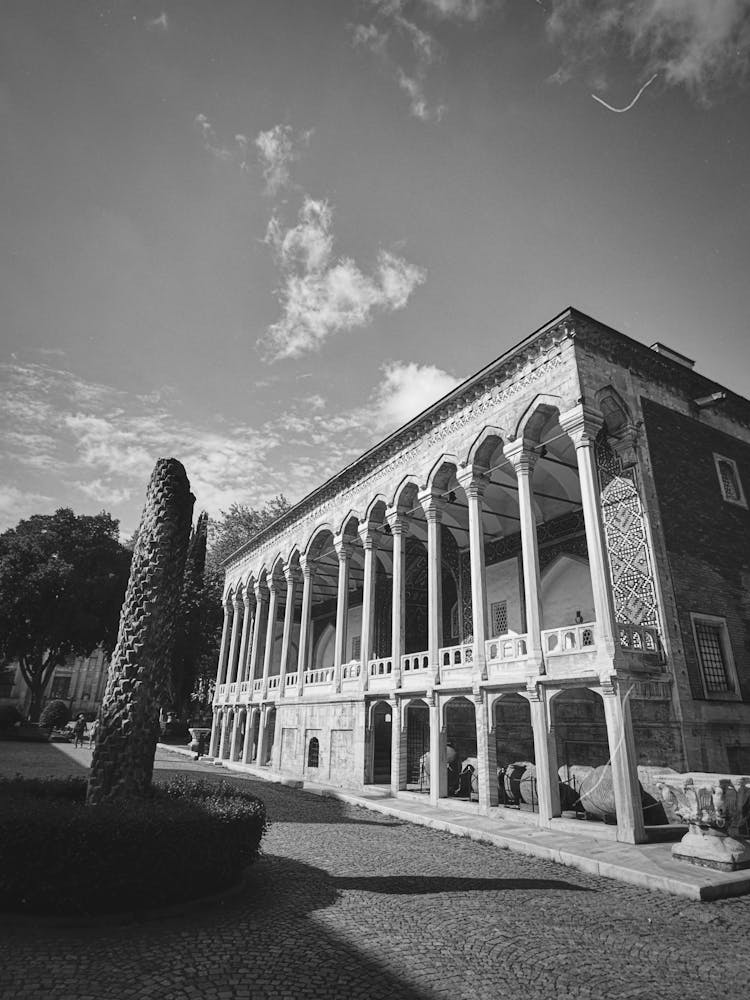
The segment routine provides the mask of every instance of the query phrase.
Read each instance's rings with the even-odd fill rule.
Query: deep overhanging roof
[[[470,392],[474,386],[505,365],[537,340],[550,333],[567,322],[581,321],[652,361],[659,357],[661,365],[691,377],[690,381],[708,388],[721,388],[718,384],[666,357],[658,355],[649,347],[570,306],[515,344],[494,360],[359,456],[355,460],[318,486],[282,515],[252,537],[224,560],[221,566],[228,567],[246,553],[291,524],[327,492],[334,483],[365,467],[368,462],[401,438],[406,438],[416,427],[450,402]],[[750,407],[745,399],[727,390],[727,396],[737,403]]]

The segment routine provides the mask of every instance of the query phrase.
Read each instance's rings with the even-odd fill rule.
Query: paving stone
[[[264,798],[271,821],[262,857],[251,871],[241,892],[213,905],[188,907],[177,916],[146,916],[139,922],[98,921],[67,925],[4,918],[0,930],[1,997],[23,1000],[95,997],[99,1000],[304,1000],[308,998],[497,1000],[563,998],[621,1000],[658,996],[664,1000],[706,1000],[722,984],[747,982],[744,956],[750,924],[750,900],[746,897],[711,903],[692,903],[431,829],[408,824],[332,799],[236,775],[159,753],[157,780],[177,771],[236,782]],[[9,774],[22,769],[10,754],[3,754],[0,770]],[[70,773],[70,758],[62,757],[58,773]],[[43,766],[27,758],[30,769]]]

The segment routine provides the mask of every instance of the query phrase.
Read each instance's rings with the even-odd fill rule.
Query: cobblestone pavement
[[[0,996],[5,1000],[126,1000],[233,1000],[237,998],[396,998],[470,1000],[505,998],[658,998],[674,1000],[746,994],[750,898],[700,904],[628,886],[385,817],[353,805],[230,774],[230,780],[241,782],[264,799],[273,824],[264,842],[264,852],[240,892],[222,901],[127,922],[124,918],[77,924],[4,917],[0,923]],[[45,754],[46,765],[32,751],[22,768],[4,753],[9,744],[0,744],[0,774],[43,769],[65,773],[88,764],[87,752]],[[218,779],[224,771],[160,754],[158,779],[174,771],[201,771]]]

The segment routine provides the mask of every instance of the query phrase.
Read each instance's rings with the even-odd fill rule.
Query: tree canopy
[[[32,694],[30,717],[37,721],[44,691],[55,667],[71,655],[88,656],[99,644],[110,653],[116,640],[120,609],[128,577],[131,554],[118,540],[118,522],[105,512],[93,516],[77,515],[70,509],[62,508],[51,515],[35,515],[0,535],[0,663],[18,661],[22,675]]]
[[[208,548],[208,565],[211,571],[220,571],[222,562],[264,528],[280,517],[290,509],[291,505],[283,495],[279,494],[258,509],[244,504],[233,503],[227,511],[221,511],[219,517],[209,521]]]

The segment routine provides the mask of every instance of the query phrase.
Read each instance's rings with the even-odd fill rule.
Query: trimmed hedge
[[[70,720],[71,716],[70,709],[67,703],[61,700],[55,700],[46,704],[40,716],[39,724],[42,728],[53,729],[61,729],[65,727]]]
[[[264,802],[226,782],[176,780],[154,787],[151,798],[106,803],[93,807],[85,805],[86,779],[17,779],[0,779],[0,910],[54,914],[87,914],[146,909],[200,897],[228,888],[239,880],[244,869],[256,859],[267,824]]]

